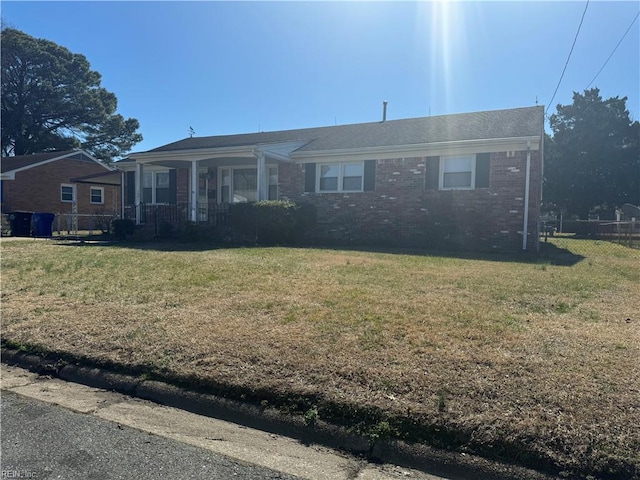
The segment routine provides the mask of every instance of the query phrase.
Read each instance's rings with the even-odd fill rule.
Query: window
[[[155,203],[170,203],[170,176],[168,171],[164,172],[155,172]]]
[[[339,164],[335,164],[331,165],[319,165],[320,172],[319,179],[319,191],[338,191],[339,180],[340,166]]]
[[[230,202],[231,182],[230,177],[230,173],[229,169],[222,169],[219,176],[220,180],[220,192],[221,197],[220,202]]]
[[[343,164],[342,190],[347,191],[362,191],[363,169],[363,163],[357,163],[355,164]]]
[[[153,172],[143,172],[142,191],[142,202],[146,204],[153,203]]]
[[[256,201],[257,199],[257,168],[234,168],[232,177],[233,179],[233,203]]]
[[[440,156],[431,156],[425,158],[425,190],[467,190],[485,188],[490,188],[491,184],[491,153],[484,152],[473,155]]]
[[[220,168],[218,177],[219,179],[220,202],[227,202],[236,203],[257,201],[257,191],[258,187],[257,168],[246,167],[232,168]],[[278,168],[270,165],[267,169],[267,198],[270,200],[277,200],[278,196]]]
[[[317,179],[318,177],[317,191],[322,192],[359,192],[363,191],[364,168],[364,162],[359,162],[355,163],[341,163],[317,164]]]
[[[142,202],[146,204],[152,204],[171,203],[170,175],[169,171],[151,171],[149,172],[143,172],[142,189]]]
[[[475,156],[453,156],[449,157],[441,157],[440,173],[440,189],[471,189],[475,184]]]
[[[104,204],[104,188],[102,187],[90,187],[90,203],[93,204]]]
[[[74,192],[75,194],[75,189],[73,185],[67,184],[61,184],[61,202],[66,202],[70,203],[73,202],[75,197]]]
[[[268,200],[278,200],[278,167],[268,167]]]

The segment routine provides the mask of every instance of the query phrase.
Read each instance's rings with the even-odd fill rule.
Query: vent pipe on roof
[[[384,122],[386,121],[387,103],[388,103],[387,101],[383,101],[383,115],[382,122]]]

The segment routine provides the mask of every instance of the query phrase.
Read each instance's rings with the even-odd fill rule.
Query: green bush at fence
[[[127,235],[133,235],[134,231],[134,224],[132,220],[128,219],[115,219],[112,224],[114,237],[121,240],[125,239]]]
[[[262,201],[253,203],[240,203],[230,205],[229,215],[232,229],[238,233],[263,245],[293,244],[299,242],[306,230],[315,224],[316,218],[315,206],[308,204],[299,204],[289,201]]]

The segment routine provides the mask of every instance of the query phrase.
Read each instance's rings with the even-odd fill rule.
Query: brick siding
[[[3,194],[2,213],[14,211],[24,211],[60,213],[64,214],[71,213],[72,206],[71,202],[61,202],[61,184],[70,184],[70,179],[87,175],[105,172],[104,168],[92,161],[70,159],[66,158],[28,169],[15,174],[15,180],[3,180]],[[84,215],[110,214],[119,212],[120,206],[120,187],[85,184],[76,184],[78,213]],[[103,188],[103,204],[90,204],[90,190],[91,186]],[[79,217],[79,229],[89,228],[88,219]]]
[[[281,164],[279,174],[280,198],[301,202],[311,202],[317,206],[318,225],[312,235],[320,241],[327,241],[410,246],[439,246],[478,250],[516,251],[522,248],[523,207],[525,192],[526,151],[491,153],[490,188],[444,191],[425,189],[425,157],[377,160],[375,191],[354,193],[304,193],[304,165]],[[537,247],[537,234],[541,192],[539,151],[531,151],[531,174],[527,249],[535,251]]]

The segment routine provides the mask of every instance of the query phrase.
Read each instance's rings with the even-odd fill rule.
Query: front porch
[[[188,221],[213,225],[223,225],[226,221],[229,204],[236,203],[278,199],[278,166],[283,163],[294,163],[288,154],[300,146],[302,142],[284,142],[275,144],[217,148],[205,148],[185,150],[150,151],[131,155],[129,159],[127,178],[126,198],[122,203],[127,205],[125,216],[139,225],[151,222],[159,223],[180,224]]]

